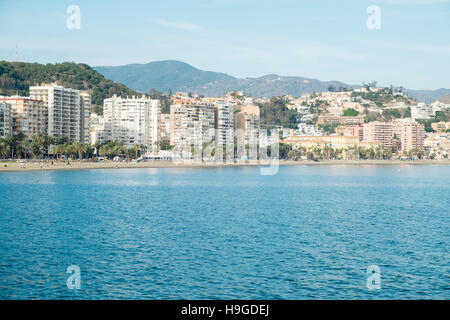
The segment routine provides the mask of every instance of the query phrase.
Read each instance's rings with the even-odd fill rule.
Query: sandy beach
[[[54,162],[52,165],[51,162],[29,162],[21,163],[17,161],[0,162],[0,172],[35,171],[72,170],[101,169],[145,168],[160,168],[215,167],[255,166],[268,166],[268,162],[249,161],[245,162],[229,163],[204,162],[186,161],[151,161],[138,163],[134,162],[92,162],[70,161],[68,165],[67,162]],[[450,165],[450,160],[417,160],[411,161],[389,160],[333,160],[311,161],[290,161],[279,161],[279,165]]]

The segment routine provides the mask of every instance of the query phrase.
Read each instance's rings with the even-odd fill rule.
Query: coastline
[[[80,170],[105,169],[126,169],[149,168],[199,168],[232,167],[257,166],[267,166],[271,164],[266,161],[262,162],[252,161],[232,163],[214,163],[187,161],[165,161],[158,160],[139,163],[128,162],[89,162],[71,161],[69,165],[65,162],[55,162],[53,165],[49,163],[30,162],[23,164],[16,162],[4,162],[0,163],[0,172],[24,172],[47,171]],[[314,161],[297,161],[289,160],[287,161],[279,161],[280,166],[317,165],[450,165],[450,160],[415,160],[411,161],[391,160],[325,160],[316,162]]]

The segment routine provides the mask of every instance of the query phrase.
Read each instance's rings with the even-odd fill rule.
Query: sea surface
[[[450,299],[450,165],[407,165],[397,166],[355,165],[305,165],[281,167],[276,175],[261,175],[258,167],[220,168],[114,169],[68,171],[0,173],[0,299]],[[73,265],[80,267],[80,289],[69,289],[67,268]],[[372,279],[368,288],[368,267],[374,265],[379,267],[379,289],[374,289]]]

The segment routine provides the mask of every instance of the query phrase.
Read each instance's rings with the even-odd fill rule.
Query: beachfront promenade
[[[41,162],[29,162],[21,163],[16,161],[4,162],[0,162],[0,172],[29,171],[71,170],[96,169],[109,169],[132,168],[165,168],[188,167],[218,167],[241,166],[260,166],[269,165],[270,163],[266,161],[262,162],[256,161],[238,161],[234,163],[204,162],[189,160],[184,161],[151,161],[136,163],[138,162],[115,162],[111,161],[103,162],[92,162],[70,161],[69,164],[66,162]],[[406,161],[396,160],[332,160],[312,161],[308,160],[300,161],[287,161],[279,160],[278,165],[435,165],[450,165],[450,160],[410,160]],[[271,164],[276,166],[276,160]]]

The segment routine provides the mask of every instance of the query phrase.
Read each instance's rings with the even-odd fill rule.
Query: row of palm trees
[[[47,135],[41,133],[34,136],[31,140],[26,137],[23,133],[20,132],[16,135],[9,135],[4,138],[0,138],[0,158],[27,158],[31,156],[36,158],[43,155],[47,152],[49,146],[56,142],[53,138]]]
[[[67,137],[58,138],[54,138],[48,135],[41,133],[37,134],[30,139],[20,132],[15,135],[9,135],[4,138],[0,138],[0,158],[5,159],[23,158],[21,159],[32,158],[36,159],[52,155],[61,158],[65,156],[72,159],[76,159],[91,158],[98,155],[110,158],[117,156],[132,158],[138,158],[142,153],[146,151],[144,146],[136,145],[132,148],[127,149],[122,142],[114,142],[110,141],[103,143],[97,143],[93,145],[76,141],[71,143]]]
[[[288,159],[299,160],[305,157],[310,160],[317,159],[327,160],[340,159],[354,160],[369,159],[376,160],[374,159],[383,160],[392,159],[393,153],[391,148],[383,148],[381,145],[374,148],[365,148],[358,146],[351,146],[347,148],[333,148],[328,146],[320,147],[322,146],[308,147],[301,146],[288,152]]]

